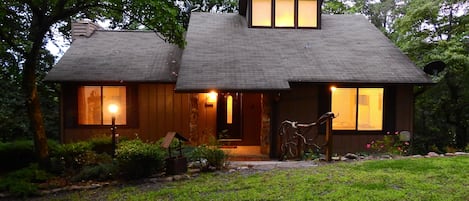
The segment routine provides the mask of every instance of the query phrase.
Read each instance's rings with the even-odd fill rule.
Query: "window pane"
[[[227,103],[227,124],[232,124],[233,122],[233,98],[230,94],[227,98],[226,105]]]
[[[383,88],[359,88],[358,107],[358,130],[382,130],[383,118]]]
[[[103,108],[104,106],[103,115],[103,120],[104,124],[108,124],[110,125],[112,121],[112,115],[108,108],[110,106],[109,105],[113,104],[117,105],[118,109],[115,118],[116,116],[116,124],[118,125],[122,125],[126,124],[126,87],[124,86],[106,86],[104,87],[103,88]]]
[[[301,27],[317,27],[317,0],[299,0],[298,3],[298,26]]]
[[[100,125],[102,121],[101,120],[101,87],[97,86],[82,86],[84,87],[79,87],[78,92],[78,124],[83,125]]]
[[[294,0],[276,0],[275,3],[275,26],[278,27],[294,27]]]
[[[338,117],[333,120],[333,130],[356,130],[356,95],[357,91],[356,88],[337,88],[332,91],[332,101],[331,106],[332,112]]]
[[[271,26],[271,11],[272,7],[271,0],[252,0],[252,26]]]

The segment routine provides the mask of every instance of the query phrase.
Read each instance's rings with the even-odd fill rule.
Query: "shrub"
[[[49,177],[48,173],[42,170],[38,169],[37,164],[33,164],[28,167],[9,173],[3,177],[0,181],[0,191],[5,191],[10,193],[15,196],[19,196],[23,197],[37,194],[38,188],[37,182],[38,183],[46,181]]]
[[[32,162],[33,162],[35,158],[34,153],[34,146],[32,140],[23,140],[19,141],[16,141],[4,143],[0,143],[0,161],[2,161],[2,165],[0,167],[1,171],[8,171],[21,168],[26,167]]]
[[[165,151],[156,144],[144,143],[141,140],[137,139],[135,140],[131,140],[120,143],[116,151],[116,158],[118,162],[120,171],[125,177],[129,179],[133,179],[145,177],[162,170],[164,166]]]
[[[100,163],[96,165],[91,166],[87,166],[82,169],[79,174],[78,174],[72,178],[72,181],[85,181],[89,180],[104,181],[109,180],[115,178],[116,175],[118,171],[118,167],[116,163],[110,162],[106,163]]]
[[[112,138],[107,136],[97,136],[99,137],[94,137],[88,140],[89,144],[90,142],[91,149],[97,153],[106,153],[110,155],[112,151]]]
[[[53,166],[63,166],[64,169],[70,168],[68,169],[78,170],[82,168],[83,166],[88,164],[89,159],[93,157],[96,154],[92,151],[92,147],[90,143],[85,141],[81,142],[60,145],[51,153],[51,157],[55,157],[51,160],[54,162]]]
[[[377,153],[383,153],[401,155],[408,155],[409,153],[410,143],[405,141],[406,142],[400,141],[399,136],[399,132],[395,131],[397,132],[392,133],[388,132],[386,134],[383,138],[383,140],[374,140],[367,144],[366,147],[368,149],[372,152]]]
[[[194,148],[190,156],[191,160],[197,161],[201,162],[202,170],[209,170],[211,166],[218,170],[224,168],[228,157],[228,155],[220,149],[217,148],[217,146],[213,146],[201,145],[195,148]]]

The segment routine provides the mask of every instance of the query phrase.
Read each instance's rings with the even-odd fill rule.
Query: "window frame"
[[[293,0],[294,2],[294,26],[292,27],[279,27],[275,26],[276,0],[271,0],[271,11],[270,26],[254,26],[252,25],[253,17],[253,0],[249,0],[249,5],[248,3],[249,9],[249,24],[249,28],[266,28],[287,29],[321,29],[321,15],[322,11],[321,10],[322,0],[316,0],[317,3],[316,8],[316,17],[317,21],[316,23],[316,27],[307,27],[299,26],[298,19],[299,15],[298,14],[299,10],[298,5],[299,7],[299,0]]]
[[[386,123],[387,116],[387,93],[388,89],[386,87],[382,86],[335,86],[333,87],[339,88],[356,89],[356,95],[355,99],[356,101],[355,108],[356,112],[355,117],[355,129],[343,129],[345,130],[337,129],[333,129],[334,133],[349,134],[357,134],[364,133],[369,134],[376,133],[383,134],[388,126]],[[367,89],[374,88],[379,88],[383,90],[382,105],[382,116],[381,129],[379,130],[362,130],[358,129],[358,124],[359,124],[358,120],[359,110],[359,89]],[[332,111],[332,90],[328,90],[330,91],[329,95],[329,110]],[[340,114],[336,114],[334,115],[339,115],[340,117]]]
[[[108,129],[110,125],[104,124],[89,125],[85,124],[79,124],[78,96],[78,91],[80,87],[85,86],[126,86],[126,124],[118,125],[120,129],[121,128],[127,129],[134,128],[138,128],[139,125],[138,86],[137,84],[129,83],[125,84],[117,83],[69,83],[65,84],[61,84],[62,91],[61,96],[61,111],[62,115],[61,115],[63,127],[65,129]]]
[[[78,119],[77,117],[78,121],[77,124],[81,126],[111,126],[111,123],[106,121],[105,117],[110,115],[109,112],[106,116],[105,112],[106,113],[108,109],[104,104],[105,104],[105,100],[106,94],[104,94],[107,87],[108,88],[114,87],[116,88],[120,88],[122,87],[125,92],[124,96],[125,100],[125,123],[123,124],[118,123],[119,119],[118,115],[116,115],[117,118],[116,125],[120,126],[124,126],[128,124],[127,121],[127,116],[128,118],[127,111],[127,87],[125,86],[113,85],[82,85],[77,88],[77,99],[80,97],[79,94],[80,89],[88,87],[99,88],[99,96],[100,111],[99,109],[100,117],[100,122],[95,124],[96,123],[80,123],[80,120],[82,116],[80,109],[80,105],[79,100],[77,105],[78,113],[77,111]]]

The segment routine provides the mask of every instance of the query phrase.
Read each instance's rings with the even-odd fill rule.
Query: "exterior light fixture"
[[[112,124],[111,130],[112,138],[112,154],[111,152],[112,157],[115,157],[116,143],[116,130],[117,128],[115,124],[116,118],[116,113],[117,113],[119,108],[118,107],[116,104],[110,104],[108,107],[108,109],[112,116],[112,120],[111,124]]]
[[[331,86],[330,89],[333,93],[337,88],[336,86]]]
[[[216,103],[218,94],[214,91],[209,91],[211,92],[207,93],[206,102],[206,106],[213,106],[214,103]]]

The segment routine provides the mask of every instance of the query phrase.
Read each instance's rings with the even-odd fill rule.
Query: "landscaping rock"
[[[464,155],[468,155],[469,153],[463,152],[455,152],[454,154],[457,156]]]
[[[383,159],[390,159],[394,158],[390,155],[384,154],[385,155],[381,155],[380,158]]]
[[[413,155],[410,157],[415,158],[422,158],[424,156],[420,155]]]
[[[339,161],[341,157],[337,156],[333,157],[330,158],[335,161]]]
[[[359,158],[359,156],[355,154],[349,153],[347,153],[344,157],[348,159],[350,159],[354,160]]]
[[[425,156],[430,157],[439,157],[440,155],[438,153],[434,152],[430,152]]]
[[[446,153],[443,155],[448,156],[455,156],[455,153]]]

